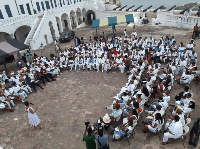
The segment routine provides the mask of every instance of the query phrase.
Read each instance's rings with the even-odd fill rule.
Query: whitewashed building
[[[101,2],[97,1],[71,0],[9,0],[5,1],[1,1],[0,6],[0,42],[13,38],[30,46],[32,50],[36,50],[42,45],[46,45],[53,42],[53,39],[59,39],[60,33],[64,30],[76,28],[79,25],[84,22],[87,24],[91,24],[93,19],[96,17],[95,12],[98,10],[105,9],[105,5]]]
[[[64,30],[73,29],[80,26],[84,24],[91,25],[93,19],[99,19],[112,16],[123,15],[132,12],[120,11],[110,11],[117,6],[108,4],[104,4],[107,0],[2,0],[0,4],[0,42],[2,42],[9,39],[14,38],[21,42],[25,43],[26,45],[30,45],[31,50],[35,50],[41,47],[41,45],[45,46],[46,45],[52,43],[54,39],[59,39],[60,35]],[[137,17],[134,18],[137,20]]]

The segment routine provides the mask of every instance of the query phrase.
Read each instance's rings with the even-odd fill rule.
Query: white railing
[[[36,17],[38,16],[36,15],[20,15],[18,16],[6,19],[4,19],[0,20],[0,26],[6,27],[7,26],[15,24],[21,22],[31,19],[35,18]]]
[[[35,31],[36,31],[39,24],[41,20],[42,19],[36,18],[37,19],[33,22],[35,23],[33,24],[31,29],[24,43],[24,44],[29,45],[35,33]]]
[[[66,12],[66,8],[77,6],[77,2],[76,4],[66,5],[62,7],[61,7],[58,9],[49,10],[44,13],[42,20],[41,20],[39,25],[32,39],[27,39],[30,43],[32,48],[35,49],[39,48],[38,47],[34,45],[39,45],[41,44],[37,42],[41,42],[37,40],[41,39],[40,38],[42,32],[45,27],[46,22],[46,18],[47,20],[48,18],[54,16],[52,15],[58,14],[64,12]],[[86,1],[82,1],[84,2],[78,2],[81,3],[86,3]]]

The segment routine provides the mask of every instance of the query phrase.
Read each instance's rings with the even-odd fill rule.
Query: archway
[[[14,34],[15,39],[16,39],[21,42],[24,43],[31,29],[31,27],[29,26],[23,25],[25,26],[22,26],[16,29],[15,33]]]
[[[92,25],[92,20],[95,20],[96,19],[95,12],[92,10],[88,10],[86,14],[87,18],[86,23],[88,25]]]
[[[86,16],[87,18],[86,14],[86,11],[84,7],[82,10],[82,21],[85,22],[86,22]]]
[[[53,24],[50,20],[49,22],[49,26],[52,37],[53,40],[57,39],[56,38],[55,33],[55,29],[53,28]]]
[[[74,11],[73,10],[70,12],[70,16],[71,24],[72,29],[77,27],[77,19]]]
[[[70,28],[70,21],[68,16],[65,12],[64,14],[62,14],[61,18],[63,30],[69,30]]]
[[[3,42],[7,40],[12,39],[11,35],[5,32],[0,32],[0,42]]]
[[[78,24],[79,26],[82,22],[81,9],[79,7],[76,11],[77,19]]]
[[[62,33],[62,28],[60,18],[56,17],[56,20],[59,33]]]

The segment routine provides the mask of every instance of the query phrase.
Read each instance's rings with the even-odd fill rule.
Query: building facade
[[[10,0],[6,1],[1,1],[0,6],[0,42],[10,39],[14,38],[21,42],[26,43],[24,44],[30,45],[31,49],[34,50],[38,49],[42,45],[44,46],[48,44],[53,42],[54,39],[58,39],[60,35],[64,30],[73,29],[75,28],[84,22],[85,24],[89,25],[92,23],[92,19],[96,19],[96,12],[100,10],[101,11],[105,11],[105,6],[102,1],[94,0]]]

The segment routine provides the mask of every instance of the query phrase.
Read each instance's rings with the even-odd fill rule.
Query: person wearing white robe
[[[169,138],[177,139],[181,137],[183,134],[183,126],[180,120],[180,117],[177,115],[175,115],[174,118],[174,122],[169,125],[169,126],[166,133],[164,133],[163,140],[162,144],[165,145],[168,141]]]
[[[178,17],[177,21],[178,23],[178,29],[182,28],[181,27],[181,17]]]
[[[13,100],[7,101],[5,97],[4,98],[3,93],[0,93],[0,101],[7,104],[10,110],[11,108],[12,110],[11,105],[14,106],[16,105],[14,104]]]
[[[79,71],[81,68],[85,69],[84,64],[84,60],[81,56],[81,59],[80,57],[78,63],[79,67]]]

